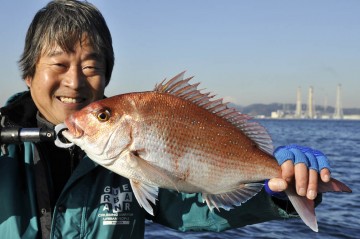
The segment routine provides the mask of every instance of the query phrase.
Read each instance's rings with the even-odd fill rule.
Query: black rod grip
[[[25,142],[29,142],[50,141],[54,141],[55,139],[55,134],[54,130],[49,130],[41,128],[25,128],[7,127],[3,127],[0,131],[0,144],[18,143]]]

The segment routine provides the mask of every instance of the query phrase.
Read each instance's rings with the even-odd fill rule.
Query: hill
[[[257,116],[261,115],[262,116],[269,117],[271,116],[271,112],[282,111],[289,113],[294,113],[297,105],[293,104],[272,103],[270,104],[253,104],[246,106],[242,106],[230,103],[229,106],[233,107],[237,109],[241,112],[253,116]],[[334,114],[336,108],[328,106],[325,110],[323,106],[316,105],[315,109],[316,111],[325,114]],[[344,115],[360,115],[360,108],[344,108],[343,111]],[[302,110],[304,111],[306,110],[306,106],[304,103],[302,106]]]

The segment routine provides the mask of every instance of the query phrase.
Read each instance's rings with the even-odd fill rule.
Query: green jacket
[[[220,231],[270,220],[288,218],[293,216],[282,209],[263,191],[258,194],[238,208],[229,211],[219,210],[210,211],[202,201],[200,194],[187,194],[161,189],[155,207],[155,216],[150,216],[139,205],[134,196],[128,179],[118,175],[98,165],[85,156],[79,163],[64,187],[52,210],[50,233],[50,238],[144,238],[145,219],[149,219],[157,223],[182,231]],[[36,187],[36,176],[34,172],[39,172],[37,163],[34,155],[36,144],[27,142],[18,145],[14,144],[8,145],[8,155],[0,155],[0,231],[1,238],[41,238],[41,229],[40,222],[47,213],[46,208],[39,208]],[[2,116],[13,114],[23,118],[30,117],[33,123],[36,109],[27,91],[10,102],[1,112]],[[13,105],[25,105],[12,109]],[[42,180],[49,181],[50,179],[45,176]],[[29,127],[29,125],[20,125],[24,127]]]

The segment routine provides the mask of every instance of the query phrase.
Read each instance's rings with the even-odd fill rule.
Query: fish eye
[[[107,110],[103,110],[97,113],[97,119],[101,122],[105,122],[109,120],[110,116],[110,112]]]

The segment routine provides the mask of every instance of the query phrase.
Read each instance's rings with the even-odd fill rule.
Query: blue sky
[[[128,92],[151,90],[157,82],[171,77],[184,70],[188,76],[195,76],[194,82],[201,82],[200,88],[205,88],[228,101],[243,105],[255,103],[295,103],[297,87],[301,86],[303,102],[306,100],[308,88],[313,85],[316,104],[324,105],[325,98],[328,105],[334,106],[337,84],[342,84],[342,103],[344,107],[360,107],[360,0],[295,0],[291,1],[251,0],[150,0],[128,1],[91,0],[102,11],[112,33],[116,58],[112,80],[106,91],[107,96]],[[25,89],[25,84],[21,81],[17,61],[22,51],[27,28],[36,12],[48,2],[43,0],[18,0],[10,1],[0,0],[0,67],[0,105],[12,94]]]

